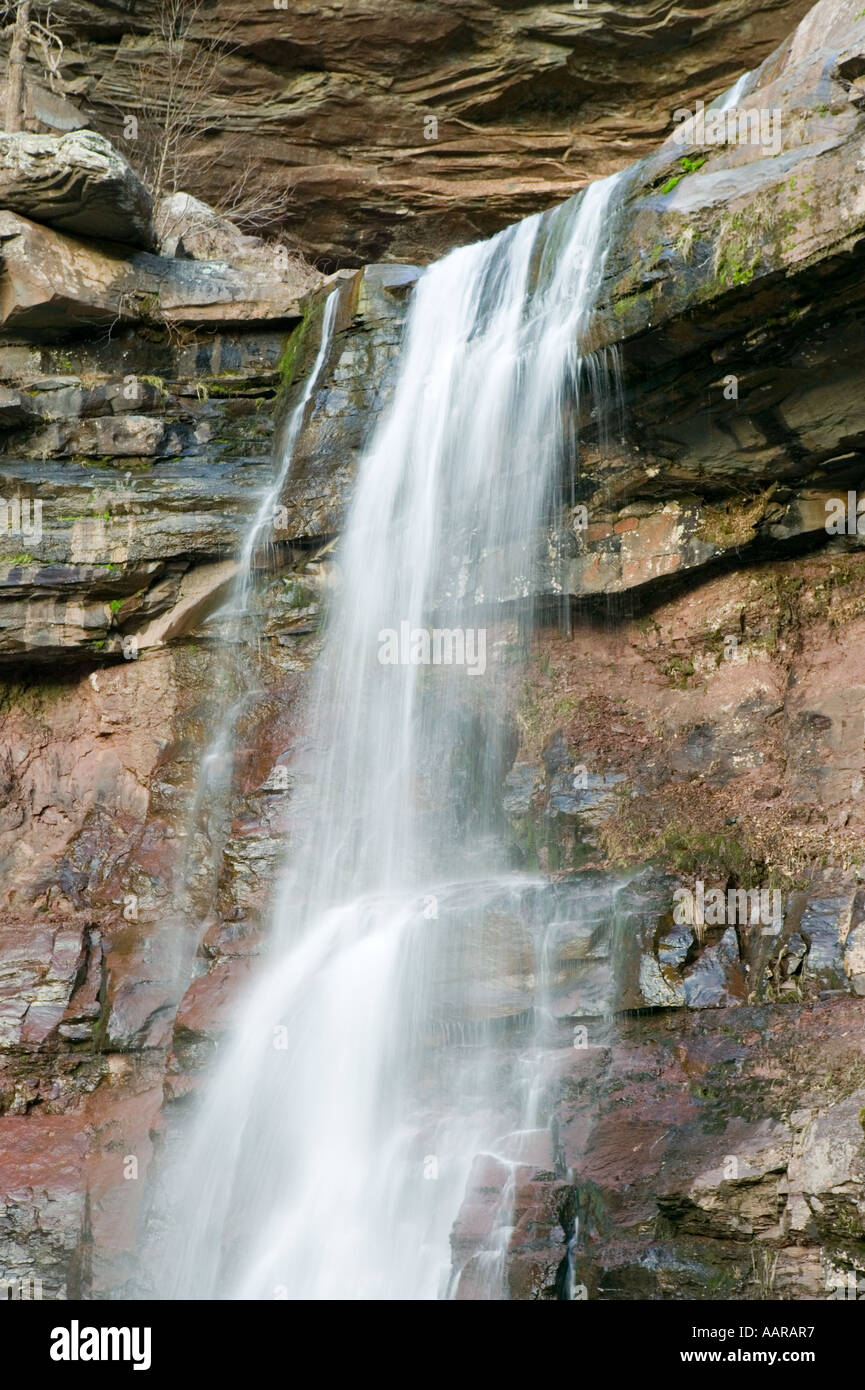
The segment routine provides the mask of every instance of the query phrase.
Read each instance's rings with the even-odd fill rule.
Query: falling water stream
[[[719,112],[737,109],[739,101],[743,95],[748,82],[752,75],[750,71],[745,71],[732,86],[711,104],[711,109]]]
[[[281,462],[270,485],[263,493],[258,507],[247,530],[238,559],[237,571],[226,604],[215,616],[229,624],[227,641],[233,646],[249,639],[249,625],[252,620],[250,602],[257,556],[262,549],[272,544],[275,514],[282,494],[296,443],[305,421],[307,410],[327,360],[337,313],[340,291],[339,287],[331,290],[324,304],[319,350],[299,400],[288,418],[280,443],[279,451]],[[240,692],[238,699],[227,707],[205,753],[197,789],[196,809],[207,801],[220,800],[229,779],[233,760],[233,748],[238,721],[243,708],[250,701],[250,690],[246,688]]]
[[[264,490],[245,534],[226,601],[209,621],[220,629],[221,645],[215,680],[224,698],[201,762],[183,836],[186,850],[178,859],[171,888],[172,914],[165,924],[173,947],[169,954],[170,984],[178,998],[182,993],[199,940],[201,925],[196,903],[212,899],[224,837],[227,803],[233,779],[237,730],[244,711],[253,704],[257,695],[249,664],[241,655],[255,633],[256,618],[251,601],[258,557],[273,544],[275,514],[284,489],[294,449],[327,359],[336,323],[341,288],[338,284],[328,295],[323,308],[319,349],[303,390],[282,431],[278,453],[280,462],[268,487]],[[210,851],[201,853],[202,841]]]
[[[528,219],[487,241],[455,251],[423,273],[413,295],[394,397],[364,456],[337,561],[339,577],[307,713],[307,740],[294,769],[296,831],[275,911],[269,946],[212,1073],[169,1185],[170,1239],[162,1258],[171,1296],[200,1298],[429,1299],[453,1296],[461,1270],[450,1237],[474,1163],[484,1155],[506,1173],[489,1239],[473,1263],[474,1296],[501,1299],[517,1160],[546,1124],[538,1081],[544,1053],[544,982],[561,925],[549,882],[512,870],[501,828],[502,779],[515,754],[506,683],[495,674],[514,645],[512,614],[530,609],[548,520],[561,502],[578,413],[606,410],[613,387],[602,357],[586,353],[592,312],[615,222],[619,176],[595,184],[556,211]],[[424,632],[462,632],[474,660],[424,664]],[[503,979],[526,1001],[520,1045],[504,1036],[499,1002]],[[248,561],[277,492],[264,501],[245,548]],[[611,907],[603,892],[586,905],[586,922]]]

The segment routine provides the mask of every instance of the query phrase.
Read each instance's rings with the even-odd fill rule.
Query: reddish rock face
[[[99,858],[102,883],[110,875],[112,858],[131,837],[143,830],[150,807],[149,783],[174,733],[173,717],[181,694],[171,658],[164,652],[145,662],[130,662],[106,671],[73,673],[53,687],[20,691],[0,716],[6,756],[8,798],[0,841],[4,862],[2,901],[5,910],[39,914],[45,908],[66,913],[93,893],[94,855]],[[67,859],[66,877],[57,882],[56,868],[81,836],[91,839],[90,870]]]
[[[622,1020],[576,1061],[560,1053],[563,1069],[550,1091],[557,1148],[551,1165],[506,1167],[478,1158],[453,1235],[459,1299],[489,1298],[489,1252],[496,1249],[495,1231],[507,1228],[503,1278],[509,1297],[520,1299],[585,1298],[611,1300],[674,1298],[823,1299],[845,1286],[850,1268],[850,1232],[862,1230],[861,1184],[865,1171],[861,1115],[865,1069],[860,1001],[827,1001],[779,1012],[752,1006],[698,1014],[685,1012]]]
[[[142,1233],[141,1220],[165,1093],[174,1099],[189,1091],[212,1054],[248,967],[282,854],[288,785],[278,776],[262,791],[275,764],[290,749],[303,672],[281,670],[281,647],[274,641],[276,659],[261,666],[270,697],[244,726],[236,763],[236,793],[221,818],[211,806],[208,838],[196,841],[197,865],[207,884],[203,910],[179,892],[202,738],[219,716],[218,667],[209,652],[176,648],[65,681],[60,696],[49,687],[17,692],[1,714],[11,767],[8,805],[19,809],[17,834],[6,832],[5,914],[0,924],[0,1266],[11,1281],[41,1280],[43,1297],[115,1294],[129,1285]],[[199,946],[216,967],[193,983],[178,1013]],[[216,845],[225,848],[224,869],[211,878]],[[295,641],[295,652],[318,641],[314,634]]]
[[[720,0],[690,10],[646,0],[584,9],[476,0],[442,0],[422,5],[403,0],[255,7],[231,0],[196,18],[191,40],[206,50],[209,37],[229,26],[232,51],[219,59],[219,87],[208,101],[208,136],[191,151],[185,177],[207,201],[225,199],[252,150],[259,186],[274,180],[292,190],[284,224],[305,252],[334,266],[388,259],[425,263],[448,250],[562,200],[591,180],[640,157],[670,131],[674,109],[713,97],[763,60],[809,9],[809,0]],[[139,149],[121,136],[125,109],[141,111],[135,88],[138,54],[154,53],[147,41],[157,10],[119,16],[111,4],[90,0],[63,24],[69,52],[76,54],[74,102],[135,161]]]
[[[502,793],[515,861],[550,875],[543,891],[593,899],[594,916],[555,916],[540,1083],[550,1128],[517,1137],[507,1116],[502,1153],[478,1155],[453,1235],[457,1298],[488,1298],[496,1259],[509,1297],[824,1297],[827,1279],[851,1273],[863,1230],[861,997],[865,988],[865,890],[862,886],[865,571],[857,537],[825,535],[825,500],[855,465],[862,436],[859,334],[861,206],[846,156],[859,138],[861,38],[834,57],[831,110],[816,105],[826,5],[766,74],[782,87],[796,59],[809,70],[792,97],[824,133],[790,156],[826,183],[794,222],[790,180],[758,247],[739,247],[713,180],[729,178],[737,211],[759,209],[778,165],[757,158],[708,167],[666,194],[660,191],[678,157],[669,146],[642,170],[634,223],[610,272],[603,341],[623,340],[631,448],[603,456],[590,435],[584,462],[593,522],[568,536],[569,634],[541,626],[524,692],[514,689],[515,760]],[[217,557],[235,544],[270,445],[271,399],[292,367],[302,377],[313,336],[242,330],[164,339],[0,342],[17,389],[4,398],[4,470],[21,483],[47,467],[64,502],[39,558],[11,555],[3,564],[5,681],[0,772],[0,1256],[8,1278],[42,1278],[51,1296],[122,1293],[131,1287],[153,1161],[211,1060],[259,949],[292,829],[290,766],[321,610],[334,581],[329,555],[362,441],[386,401],[412,270],[381,268],[356,276],[286,492],[289,527],[262,582],[246,658],[235,667],[208,612],[227,577]],[[559,99],[579,88],[609,151],[611,122],[597,74],[607,63],[594,20],[478,5],[388,13],[336,10],[320,35],[302,12],[243,13],[234,82],[317,58],[288,96],[301,215],[326,254],[350,260],[360,246],[455,241],[575,186],[569,155],[550,173]],[[538,1001],[527,910],[490,913],[436,990],[447,1023],[523,1025]],[[795,6],[777,4],[742,18],[737,7],[708,6],[686,60],[646,66],[681,18],[607,15],[607,53],[649,30],[635,85],[655,82],[684,102],[727,73],[714,41],[735,22],[752,64]],[[778,882],[785,901],[782,931],[673,920],[671,892],[698,879],[719,892]],[[408,103],[413,123],[447,98],[466,120],[428,158],[483,157],[480,174],[438,164],[435,181],[398,162],[417,136],[394,120],[390,151],[367,140]],[[225,798],[195,797],[210,736],[238,691],[256,694],[236,719],[236,754]],[[115,511],[83,517],[78,510],[134,460]],[[741,409],[702,408],[728,364],[742,384]],[[129,351],[154,370],[135,384],[136,410],[123,405]],[[421,208],[412,233],[394,232],[393,203],[407,197]],[[337,209],[358,245],[348,249],[333,220],[348,177],[365,197]],[[308,105],[341,153],[309,149]],[[699,256],[678,236],[687,211],[706,239]],[[513,155],[533,147],[509,190],[498,172]],[[121,648],[134,628],[153,639],[134,661]],[[583,43],[592,51],[592,83],[572,57]],[[482,965],[470,979],[464,963],[476,945]],[[380,83],[398,59],[401,81]]]

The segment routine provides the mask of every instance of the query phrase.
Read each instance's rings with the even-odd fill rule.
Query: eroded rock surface
[[[496,0],[438,0],[420,5],[404,0],[264,5],[228,0],[216,9],[197,12],[188,42],[204,47],[227,28],[230,51],[220,57],[218,90],[208,94],[201,114],[208,133],[194,142],[199,184],[192,190],[211,202],[233,188],[249,152],[254,154],[257,181],[292,187],[285,224],[303,250],[352,267],[381,258],[426,263],[459,242],[468,242],[565,198],[586,183],[645,154],[670,130],[674,110],[713,97],[763,60],[806,13],[809,0],[723,0],[683,7],[670,0],[592,0],[586,7],[501,3]],[[107,131],[135,160],[136,138],[123,139],[125,118],[140,110],[139,72],[161,70],[154,12],[145,7],[121,12],[106,0],[83,0],[71,15],[57,18],[67,44],[61,71],[69,89],[64,102],[32,64],[30,107],[34,119],[87,122]]]
[[[454,971],[437,982],[436,1037],[495,1027],[505,1071],[543,1017],[539,1080],[550,1125],[524,1133],[502,1099],[502,1144],[478,1158],[452,1237],[458,1298],[479,1297],[504,1193],[514,1198],[505,1273],[512,1298],[822,1298],[862,1275],[865,932],[861,794],[865,772],[865,561],[856,527],[828,534],[826,506],[862,479],[859,330],[863,218],[855,172],[864,135],[857,83],[865,66],[865,24],[851,6],[824,3],[748,84],[744,104],[776,103],[786,115],[781,150],[665,145],[630,174],[597,325],[597,349],[620,352],[628,426],[604,449],[595,423],[585,421],[575,506],[561,507],[538,547],[539,623],[525,685],[513,687],[513,764],[502,784],[502,817],[515,873],[548,877],[483,908],[453,903]],[[302,303],[283,282],[263,288],[257,246],[238,263],[123,253],[5,212],[8,250],[0,301],[13,307],[0,348],[6,532],[0,579],[2,781],[0,935],[0,1261],[7,1279],[41,1278],[48,1297],[121,1295],[132,1286],[144,1181],[218,1046],[254,960],[302,797],[289,768],[323,613],[339,577],[338,533],[363,442],[388,400],[415,268],[384,265],[343,275],[339,322],[270,538],[248,632],[217,615],[234,578],[239,539],[271,473],[274,425],[291,405],[317,346],[323,286]],[[744,920],[676,920],[675,893],[778,892],[782,911]],[[197,798],[201,764],[226,708],[238,701],[235,760],[221,798]],[[492,647],[497,680],[513,683],[519,637],[505,625]],[[464,88],[492,113],[506,92],[495,73]],[[64,274],[27,281],[39,244],[54,248]],[[265,31],[303,18],[278,11],[243,21]],[[539,22],[532,9],[495,12],[501,27]],[[448,52],[455,6],[435,11]],[[713,6],[688,24],[719,33]],[[331,87],[330,70],[304,76],[308,90]],[[571,62],[563,42],[541,72]],[[695,93],[678,71],[678,105]]]
[[[155,237],[151,196],[139,176],[103,135],[87,130],[71,132],[62,136],[0,133],[0,206],[26,218],[74,234],[153,249]]]

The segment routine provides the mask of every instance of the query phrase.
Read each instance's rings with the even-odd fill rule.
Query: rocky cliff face
[[[525,683],[514,691],[514,762],[504,781],[502,810],[515,862],[547,872],[560,907],[547,979],[530,968],[530,910],[491,920],[483,1010],[512,1050],[542,996],[557,1030],[543,1084],[555,1124],[517,1151],[517,1221],[508,1257],[514,1298],[565,1296],[567,1282],[594,1297],[821,1298],[865,1274],[865,1056],[862,1039],[865,945],[861,792],[865,775],[865,570],[856,523],[828,531],[826,519],[862,478],[860,311],[865,209],[860,190],[865,24],[857,3],[823,1],[746,85],[743,108],[780,114],[765,143],[714,143],[696,125],[626,175],[596,328],[596,351],[620,362],[625,428],[584,420],[581,468],[540,542],[534,579],[542,617]],[[227,590],[240,533],[265,477],[275,424],[294,399],[316,345],[322,290],[234,264],[161,258],[137,242],[97,244],[15,212],[3,213],[4,496],[10,500],[0,608],[4,805],[1,824],[0,1119],[0,1262],[7,1278],[42,1277],[47,1296],[124,1292],[146,1176],[208,1062],[256,949],[291,822],[287,764],[323,605],[338,576],[337,536],[362,442],[387,401],[415,269],[390,265],[342,275],[338,329],[298,447],[260,583],[251,651],[213,613]],[[453,1237],[460,1297],[469,1298],[506,1174],[480,1158]],[[725,893],[758,885],[781,895],[782,920],[677,922],[672,893],[699,881]],[[199,762],[226,705],[245,685],[233,782],[224,804],[196,805]],[[479,1004],[453,980],[440,982],[447,1017],[474,1026]],[[38,274],[48,253],[64,276]]]
[[[257,180],[289,180],[294,193],[284,222],[299,246],[330,268],[388,258],[426,263],[456,244],[468,242],[563,200],[587,182],[646,154],[670,129],[674,109],[717,96],[744,71],[756,67],[806,13],[809,0],[726,0],[681,6],[671,0],[599,1],[549,7],[524,0],[380,0],[256,6],[223,0],[195,8],[190,41],[201,45],[230,29],[218,86],[203,103],[196,192],[214,201],[232,185],[246,153],[254,154]],[[48,91],[35,65],[31,77],[33,115],[61,129],[85,120],[122,141],[124,120],[142,105],[135,77],[142,58],[152,62],[160,4],[83,0],[60,25],[67,42],[62,62],[63,93]]]

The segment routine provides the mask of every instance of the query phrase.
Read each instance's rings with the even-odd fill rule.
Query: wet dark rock
[[[548,814],[552,816],[575,817],[584,815],[590,823],[593,813],[601,815],[614,804],[615,793],[613,789],[626,780],[623,774],[610,773],[582,775],[572,767],[568,772],[560,772],[551,778],[547,799]]]
[[[542,782],[542,771],[538,764],[516,762],[505,777],[505,788],[502,803],[506,815],[510,817],[519,817],[528,814],[531,810],[533,798]]]
[[[805,939],[796,931],[787,939],[782,959],[782,963],[785,975],[790,976],[799,972],[808,952],[808,946]]]
[[[558,730],[543,751],[542,757],[548,774],[560,773],[571,765],[572,759],[567,740],[563,732]]]
[[[801,919],[800,934],[808,944],[808,952],[802,971],[803,978],[809,985],[822,989],[847,988],[847,980],[844,967],[844,948],[842,930],[845,916],[849,911],[849,898],[819,898],[810,901]]]
[[[738,1001],[743,1002],[747,995],[746,982],[740,963],[738,942],[735,930],[729,926],[716,946],[705,947],[692,967],[683,973],[684,1001],[687,1007],[695,1009],[725,1007]]]
[[[372,265],[352,278],[345,313],[347,331],[337,338],[315,399],[296,447],[291,476],[282,501],[286,509],[283,529],[287,540],[330,537],[341,529],[346,499],[352,487],[363,446],[391,396],[408,294],[419,273],[414,267]]]
[[[661,967],[668,966],[678,970],[683,966],[688,956],[694,947],[696,941],[695,932],[688,926],[679,926],[665,931],[658,941],[657,953],[658,961]]]

